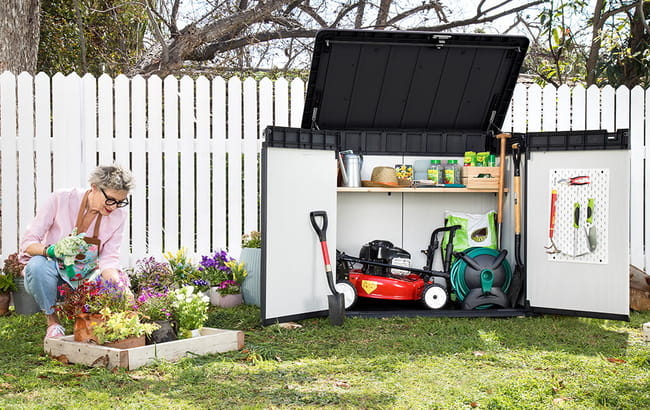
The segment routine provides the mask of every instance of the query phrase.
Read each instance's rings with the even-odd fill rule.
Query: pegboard
[[[551,214],[550,210],[552,190],[557,190],[555,223],[553,239],[557,248],[561,252],[549,254],[547,258],[551,261],[585,263],[608,264],[608,234],[609,186],[610,173],[608,169],[599,169],[570,168],[566,169],[549,169],[549,185],[550,189],[548,193],[549,202],[547,217],[550,225]],[[591,251],[588,236],[590,225],[586,223],[589,198],[593,198],[593,205],[592,225],[595,230],[595,248]],[[579,203],[579,228],[575,228],[574,223],[576,208]],[[582,177],[574,180],[572,185],[571,178]]]

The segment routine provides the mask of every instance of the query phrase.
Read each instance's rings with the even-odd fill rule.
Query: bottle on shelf
[[[442,173],[441,160],[431,160],[430,166],[427,170],[427,179],[431,181],[435,184],[443,183]]]
[[[444,184],[460,184],[461,179],[460,174],[460,168],[457,160],[448,160],[448,162],[444,169]]]

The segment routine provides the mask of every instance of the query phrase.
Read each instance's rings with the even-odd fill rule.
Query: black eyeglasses
[[[115,205],[119,208],[125,207],[129,205],[129,203],[128,198],[121,201],[119,201],[113,198],[107,196],[105,192],[102,188],[99,188],[100,190],[103,194],[105,198],[105,204],[109,206],[111,206]]]

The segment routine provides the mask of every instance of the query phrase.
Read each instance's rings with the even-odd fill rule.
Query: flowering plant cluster
[[[192,283],[193,280],[202,278],[201,277],[198,267],[194,265],[191,259],[187,257],[187,248],[181,248],[176,253],[168,252],[163,255],[169,264],[172,274],[172,280],[176,287],[181,287]]]
[[[131,281],[132,289],[136,294],[141,289],[150,289],[160,291],[164,291],[172,287],[174,282],[170,265],[166,262],[159,262],[153,257],[148,257],[137,261],[134,268],[129,272]]]
[[[185,286],[172,292],[172,307],[174,312],[174,316],[178,322],[180,335],[184,335],[191,330],[201,328],[208,318],[207,314],[209,299],[205,295],[194,293],[194,286]]]
[[[137,309],[146,321],[173,320],[172,297],[168,290],[160,291],[153,289],[143,289],[140,293],[136,301],[137,303]]]
[[[226,264],[234,259],[228,255],[226,251],[222,250],[216,252],[211,256],[203,256],[200,265],[199,270],[202,274],[202,278],[208,281],[211,286],[217,286],[222,282],[231,278],[231,268]]]
[[[149,335],[161,326],[151,323],[144,323],[140,321],[138,314],[126,311],[114,312],[109,308],[105,307],[100,312],[105,320],[93,327],[93,332],[100,344],[108,343],[132,337],[140,337],[144,335]]]
[[[99,313],[102,309],[106,308],[113,312],[127,312],[135,309],[130,295],[123,290],[123,285],[109,281],[105,281],[100,278],[95,280],[86,281],[80,284],[76,289],[72,289],[69,285],[65,284],[58,287],[59,294],[63,297],[63,302],[59,305],[55,306],[55,310],[60,313],[71,319],[75,316],[82,313]]]
[[[217,288],[219,292],[219,294],[223,295],[227,295],[238,294],[241,292],[241,288],[239,283],[233,280],[226,280],[221,282]]]
[[[252,231],[248,234],[246,234],[242,236],[242,248],[261,248],[261,233],[257,231]]]

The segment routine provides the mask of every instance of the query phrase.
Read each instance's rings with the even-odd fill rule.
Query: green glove
[[[77,234],[76,227],[70,236],[66,236],[53,245],[48,248],[47,253],[49,256],[60,259],[63,261],[64,266],[68,266],[73,265],[76,255],[87,250],[89,245],[85,242],[83,238],[86,234],[85,233]]]

